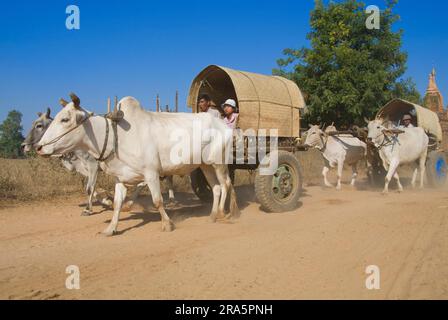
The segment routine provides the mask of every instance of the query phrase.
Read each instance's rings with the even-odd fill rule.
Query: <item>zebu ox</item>
[[[144,181],[150,189],[154,205],[160,213],[162,222],[162,231],[172,231],[175,226],[165,211],[160,190],[159,176],[185,175],[200,167],[213,191],[214,198],[210,217],[212,221],[225,216],[224,209],[227,194],[230,190],[230,216],[237,216],[239,212],[236,201],[236,196],[224,161],[226,150],[232,142],[232,136],[222,121],[206,113],[197,114],[177,113],[156,113],[145,111],[137,100],[131,97],[122,98],[119,103],[123,117],[117,121],[116,130],[110,130],[110,127],[114,128],[112,121],[105,117],[92,115],[81,108],[79,98],[72,94],[72,102],[68,103],[57,115],[40,141],[37,150],[40,155],[47,156],[66,153],[77,148],[86,151],[97,159],[104,157],[100,167],[107,173],[116,177],[113,219],[103,233],[109,236],[116,232],[121,208],[127,192],[125,184],[135,184]],[[194,128],[199,125],[205,130],[211,131],[224,139],[214,139],[201,134],[199,151],[194,148],[185,148],[184,161],[178,162],[173,160],[172,150],[179,148],[179,142],[174,139],[160,139],[160,137],[171,137],[172,132],[177,132],[191,143],[196,136]],[[204,158],[201,152],[205,149],[209,151],[208,157]],[[109,130],[116,133],[108,134]]]
[[[412,180],[412,186],[415,187],[419,166],[420,172],[420,188],[424,187],[424,180],[425,168],[429,139],[423,128],[417,127],[400,129],[404,133],[396,134],[391,130],[391,126],[381,120],[373,120],[368,123],[368,138],[377,148],[384,167],[387,172],[383,194],[387,194],[390,181],[394,177],[397,182],[399,192],[403,191],[397,171],[400,164],[414,164],[419,163],[415,167]]]
[[[87,152],[80,150],[75,150],[67,154],[61,156],[62,163],[67,170],[71,171],[75,171],[86,177],[87,177],[86,190],[88,197],[87,207],[83,210],[82,215],[90,215],[92,212],[92,204],[98,193],[95,190],[99,167],[97,161]],[[23,151],[27,153],[35,149],[37,144],[40,140],[50,125],[53,120],[51,117],[51,111],[48,107],[46,113],[38,113],[38,118],[33,123],[31,128],[22,144]],[[102,198],[101,203],[108,206],[112,205],[112,201],[106,198]]]
[[[332,126],[328,127],[325,132],[317,125],[310,125],[310,129],[307,131],[305,145],[318,149],[322,154],[325,162],[322,174],[324,178],[324,184],[328,187],[335,187],[326,179],[331,166],[331,168],[337,167],[337,190],[341,190],[341,181],[344,162],[348,163],[352,168],[352,176],[351,185],[355,186],[356,179],[358,174],[357,169],[357,163],[365,157],[367,148],[366,144],[357,138],[350,135],[333,136],[328,134],[337,130]]]

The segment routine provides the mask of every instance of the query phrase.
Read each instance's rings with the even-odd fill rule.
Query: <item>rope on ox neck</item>
[[[389,138],[390,137],[386,134],[386,130],[383,130],[381,134],[378,137],[382,135],[384,136],[383,140],[379,146],[378,145],[377,149],[380,150],[385,147],[392,145],[392,151],[394,147],[397,142],[399,145],[398,137],[398,133],[395,134]]]
[[[325,134],[326,139],[324,139],[322,135],[319,134],[320,139],[322,143],[322,147],[318,149],[320,150],[319,151],[323,153],[324,152],[325,152],[327,145],[329,137],[326,135]]]
[[[113,154],[117,154],[118,146],[117,123],[122,119],[124,115],[122,111],[120,110],[116,110],[103,116],[106,122],[106,130],[105,139],[102,150],[98,159],[97,157],[96,160],[100,162],[104,162],[108,160]],[[107,148],[109,137],[109,121],[107,120],[111,120],[112,124],[112,127],[114,135],[114,144],[111,151],[107,157],[104,157]]]
[[[104,117],[106,124],[106,128],[105,141],[104,141],[102,150],[99,157],[94,159],[100,162],[104,162],[105,161],[111,156],[114,151],[114,149],[112,149],[112,150],[106,158],[104,158],[104,154],[105,154],[108,142],[109,136],[109,122],[106,116],[104,116]]]

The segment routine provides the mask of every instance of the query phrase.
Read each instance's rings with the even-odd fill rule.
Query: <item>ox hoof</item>
[[[162,231],[165,232],[172,232],[175,228],[175,227],[174,223],[170,220],[166,221],[162,221]]]
[[[217,219],[217,215],[215,214],[211,214],[210,216],[210,220],[212,223],[216,223]]]
[[[113,202],[111,200],[107,199],[103,199],[101,202],[102,204],[106,206],[111,207],[113,206]]]
[[[221,220],[226,218],[226,214],[223,212],[218,212],[217,216],[216,214],[216,219]]]
[[[129,201],[127,202],[122,206],[121,211],[123,212],[127,212],[131,211],[131,209],[134,203],[132,202],[134,201]]]
[[[106,230],[101,233],[101,234],[106,237],[111,237],[115,235],[116,233],[116,231],[115,230],[109,231],[111,230]]]
[[[93,212],[91,210],[85,209],[84,209],[81,214],[81,216],[88,216],[92,215]]]
[[[166,208],[172,208],[178,205],[178,202],[174,199],[169,199],[166,205]]]

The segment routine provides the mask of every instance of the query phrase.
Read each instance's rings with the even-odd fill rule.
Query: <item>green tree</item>
[[[21,125],[22,115],[19,111],[13,110],[9,112],[7,117],[1,125],[0,123],[0,157],[7,158],[18,158],[22,156],[21,145],[24,139],[22,132],[23,129]]]
[[[309,112],[306,117],[309,122],[334,122],[338,125],[362,124],[364,117],[372,117],[380,107],[392,98],[399,97],[419,102],[420,96],[412,79],[401,80],[406,68],[407,54],[401,51],[402,30],[394,31],[393,26],[400,17],[392,11],[398,0],[386,0],[386,8],[381,12],[380,29],[369,30],[366,26],[366,20],[369,15],[365,11],[366,6],[362,1],[348,0],[326,4],[321,0],[315,0],[315,7],[311,13],[311,31],[307,36],[311,43],[311,48],[287,49],[283,50],[284,58],[277,60],[279,69],[273,69],[274,74],[281,75],[294,80],[304,92]]]

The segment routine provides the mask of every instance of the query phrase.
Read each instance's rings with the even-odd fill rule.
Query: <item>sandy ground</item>
[[[0,299],[104,299],[133,298],[156,299],[442,299],[448,299],[448,190],[431,190],[415,191],[407,189],[403,194],[392,193],[388,196],[381,196],[377,190],[354,190],[345,185],[342,192],[317,187],[308,187],[297,210],[289,213],[269,214],[260,211],[250,187],[239,187],[237,191],[242,211],[241,218],[230,223],[210,223],[208,217],[209,205],[202,205],[192,194],[178,194],[180,203],[168,212],[176,223],[177,229],[171,233],[161,233],[160,217],[143,196],[130,212],[122,213],[118,235],[110,238],[99,235],[111,219],[111,212],[96,205],[94,216],[80,217],[81,207],[86,198],[80,196],[44,202],[2,207],[0,211]],[[66,269],[67,265],[77,265],[80,270],[80,290],[65,289]],[[370,264],[380,267],[380,290],[367,290],[365,270]]]

